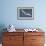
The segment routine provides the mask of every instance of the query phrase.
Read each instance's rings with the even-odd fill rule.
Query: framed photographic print
[[[33,20],[34,18],[34,8],[32,7],[18,7],[17,10],[17,19],[22,20]]]

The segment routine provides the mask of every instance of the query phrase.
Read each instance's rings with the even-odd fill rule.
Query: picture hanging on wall
[[[34,18],[34,7],[18,7],[17,10],[17,19],[20,20],[33,20]]]

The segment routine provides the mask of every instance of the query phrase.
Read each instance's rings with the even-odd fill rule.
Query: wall
[[[46,20],[45,22],[46,18],[46,14],[45,11],[46,13],[46,8],[45,3],[46,5],[46,0],[2,0],[1,3],[1,11],[0,20],[0,24],[3,24],[7,26],[7,25],[11,24],[15,25],[16,28],[27,28],[31,27],[29,28],[34,27],[40,27],[38,26],[43,27],[44,30],[46,27],[45,23],[46,25]],[[34,7],[34,20],[17,20],[17,7]]]
[[[9,24],[13,24],[16,28],[29,28],[30,27],[30,28],[36,28],[36,27],[42,28],[46,32],[46,0],[0,0],[0,25],[3,25],[2,27],[7,27]],[[17,7],[34,7],[34,20],[17,20]],[[0,26],[1,27],[1,26]]]
[[[39,25],[41,29],[42,27],[45,31],[46,25],[46,20],[45,22],[46,18],[46,12],[45,14],[46,10],[46,6],[45,3],[46,5],[46,0],[1,0],[1,9],[0,22],[0,26],[2,24],[6,26],[10,24],[12,24],[17,28],[27,28],[31,27],[29,28],[34,27],[39,27]],[[17,7],[34,7],[34,20],[17,20]]]

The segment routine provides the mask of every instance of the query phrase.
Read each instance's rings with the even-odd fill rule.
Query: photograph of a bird
[[[21,12],[27,16],[32,16],[30,13],[26,12],[22,9]]]

